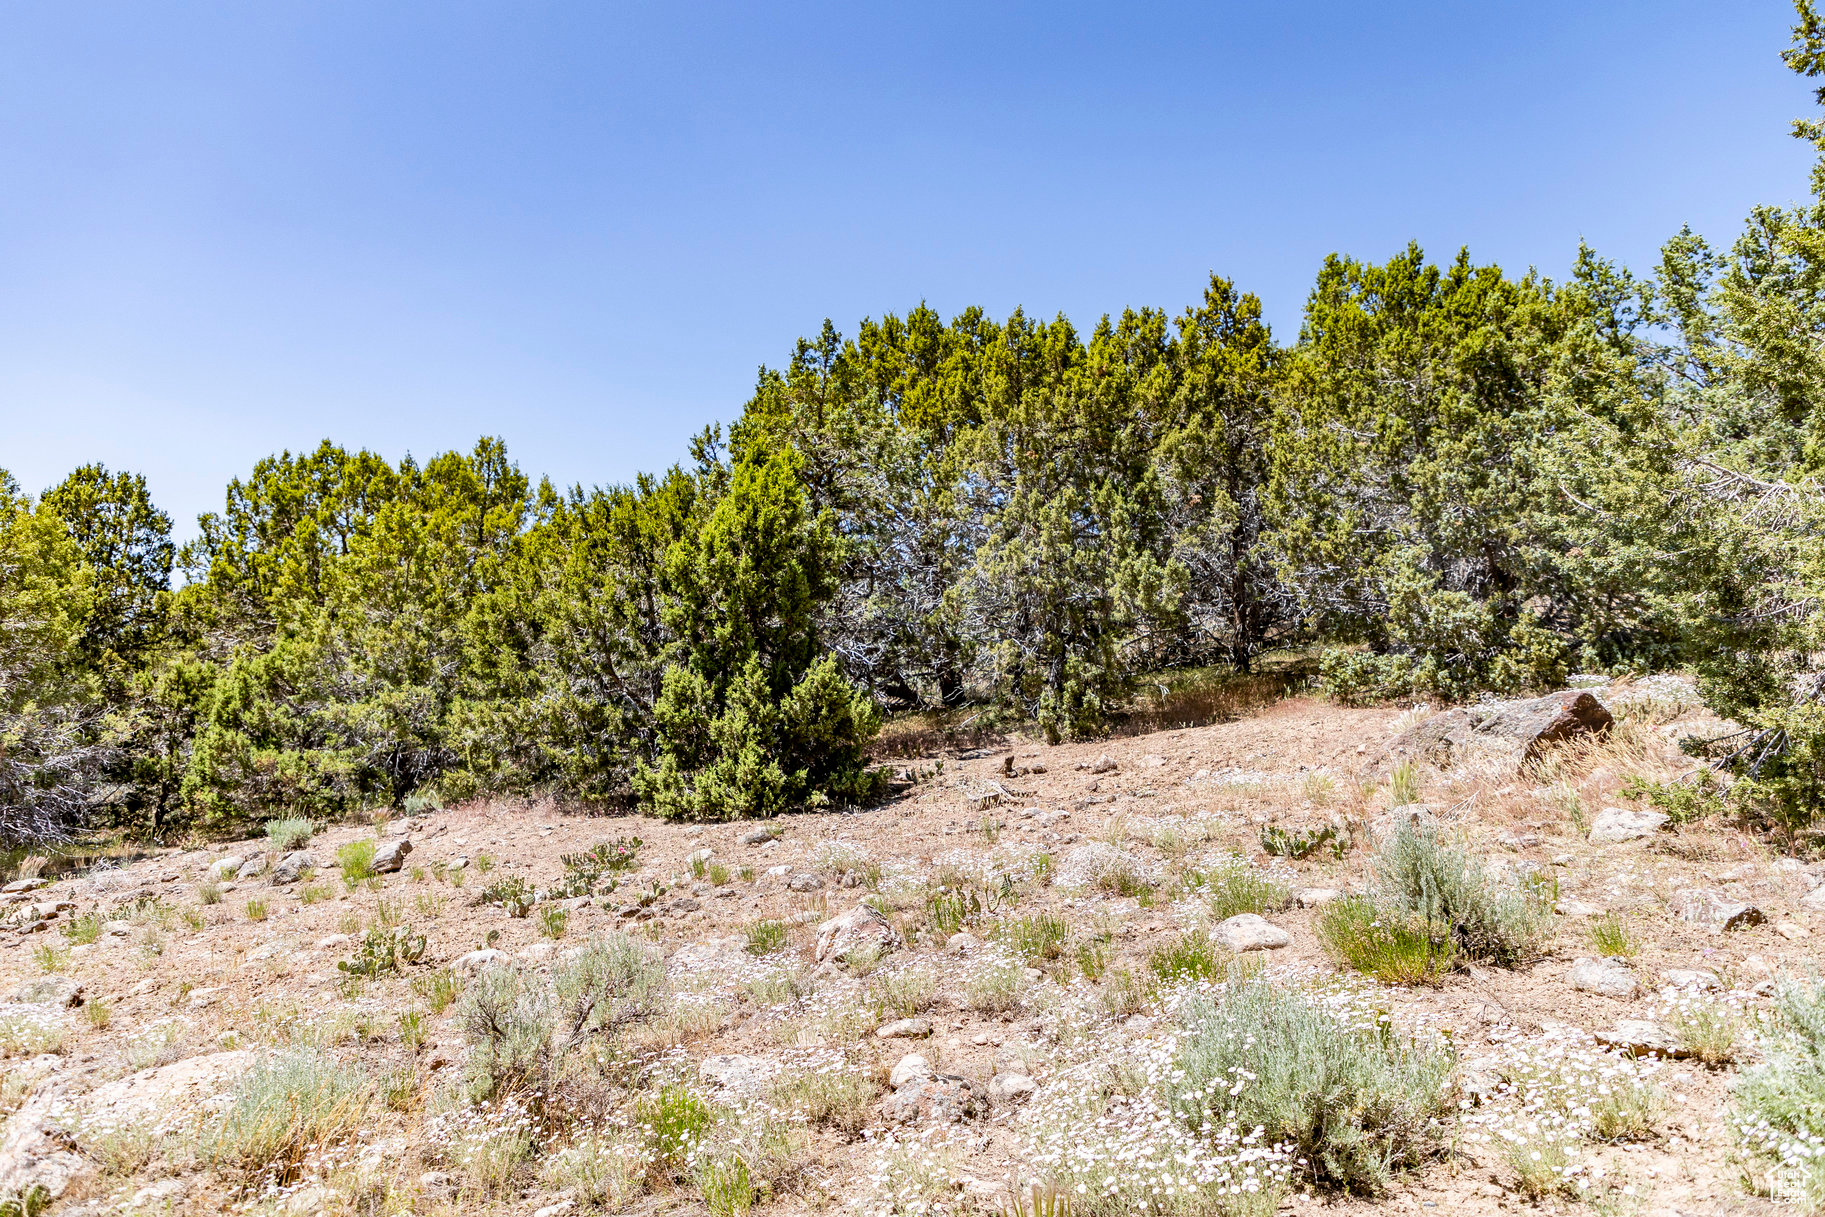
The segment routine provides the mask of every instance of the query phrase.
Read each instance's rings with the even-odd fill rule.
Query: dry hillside
[[[1607,735],[1552,746],[1526,774],[1497,763],[1395,771],[1387,746],[1414,716],[1291,699],[1243,721],[1078,746],[1029,743],[906,766],[911,788],[868,812],[699,826],[490,803],[317,831],[283,877],[264,837],[102,862],[8,891],[0,940],[1,1194],[42,1183],[49,1213],[288,1213],[999,1212],[1038,1184],[1061,1187],[1075,1212],[1491,1212],[1521,1208],[1689,1214],[1780,1210],[1731,1115],[1731,1084],[1758,1060],[1778,978],[1816,974],[1825,919],[1807,903],[1821,870],[1718,823],[1587,834],[1607,809],[1644,810],[1618,795],[1626,779],[1682,772],[1677,737],[1716,726],[1677,680],[1600,691],[1618,720]],[[1290,996],[1408,1074],[1439,1064],[1433,1106],[1388,1127],[1392,1168],[1328,1166],[1221,1121],[1237,1093],[1273,1083],[1265,1056],[1201,1090],[1211,1127],[1185,1131],[1188,1027]],[[1318,936],[1336,897],[1374,888],[1376,847],[1412,818],[1487,864],[1490,885],[1552,906],[1522,958],[1464,958],[1432,983],[1380,984],[1340,965]],[[1298,841],[1329,826],[1335,833],[1304,859],[1266,854],[1264,827]],[[576,855],[630,837],[641,842],[619,871]],[[366,879],[335,864],[363,861],[366,841],[400,867]],[[1240,1023],[1236,1061],[1275,1049]]]

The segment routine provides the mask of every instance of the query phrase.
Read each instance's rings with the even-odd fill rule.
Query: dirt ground
[[[535,969],[593,934],[621,929],[651,941],[672,960],[673,983],[701,994],[709,1015],[677,1022],[650,1047],[696,1064],[711,1056],[780,1057],[779,1011],[718,978],[719,960],[739,972],[745,929],[768,918],[787,922],[790,963],[834,983],[842,969],[814,960],[817,926],[865,897],[830,859],[865,859],[888,874],[929,875],[976,857],[1046,855],[1060,866],[1083,844],[1109,842],[1168,876],[1190,854],[1232,849],[1296,889],[1363,890],[1371,880],[1370,832],[1389,802],[1387,743],[1412,716],[1293,698],[1243,721],[1080,745],[1031,743],[903,764],[911,789],[875,810],[783,817],[779,839],[747,845],[753,822],[708,825],[564,814],[544,805],[486,804],[443,809],[394,823],[329,826],[305,848],[326,865],[346,841],[406,835],[413,847],[401,871],[349,890],[328,867],[314,880],[277,887],[264,875],[220,885],[220,903],[205,903],[205,870],[219,858],[262,853],[266,841],[218,842],[61,878],[29,899],[72,904],[35,932],[0,932],[0,995],[22,996],[48,978],[80,985],[82,1006],[38,1005],[62,1024],[60,1051],[6,1058],[8,1109],[44,1091],[75,1107],[142,1078],[146,1100],[208,1104],[258,1052],[286,1040],[288,1025],[350,1019],[334,1050],[375,1070],[412,1066],[421,1092],[378,1116],[362,1142],[412,1211],[533,1213],[567,1201],[533,1177],[484,1199],[466,1191],[424,1139],[439,1082],[460,1069],[467,1048],[454,1005],[428,1019],[423,1045],[402,1043],[396,1015],[426,1008],[411,980],[485,947]],[[1619,844],[1591,844],[1581,830],[1618,796],[1626,777],[1664,778],[1684,768],[1675,740],[1713,722],[1677,690],[1643,695],[1609,743],[1567,751],[1546,774],[1420,772],[1418,799],[1478,854],[1557,882],[1559,908],[1543,957],[1513,970],[1475,965],[1433,987],[1382,988],[1379,999],[1398,1023],[1448,1033],[1474,1083],[1479,1061],[1515,1048],[1658,1016],[1668,970],[1709,969],[1749,1012],[1767,1009],[1767,980],[1818,973],[1825,923],[1799,903],[1819,882],[1819,869],[1729,828],[1706,823]],[[1596,1205],[1563,1196],[1529,1200],[1497,1153],[1467,1137],[1375,1199],[1297,1192],[1282,1207],[1335,1214],[1607,1210],[1674,1215],[1774,1212],[1782,1206],[1748,1194],[1727,1111],[1730,1085],[1737,1066],[1665,1061],[1653,1076],[1667,1102],[1650,1136],[1589,1148],[1608,1180]],[[988,1095],[993,1079],[1018,1067],[1044,1089],[1065,1060],[1045,990],[1093,991],[1091,980],[1028,977],[1017,1007],[999,1014],[975,1011],[954,990],[958,960],[914,905],[891,913],[907,944],[895,962],[930,960],[940,979],[929,1039],[878,1039],[871,1024],[837,1046],[885,1088],[889,1070],[911,1051]],[[216,1212],[233,1205],[304,1211],[357,1211],[334,1186],[259,1203],[234,1193],[218,1175],[159,1156],[113,1171],[77,1138],[78,1169],[51,1212]],[[1060,882],[1025,883],[1017,911],[1109,926],[1114,966],[1145,973],[1150,953],[1185,930],[1182,905]],[[1021,1099],[990,1099],[985,1112],[942,1130],[958,1186],[952,1207],[995,1211],[1031,1179]],[[571,901],[563,932],[472,898],[504,875],[547,889],[563,879],[562,855],[621,837],[639,837],[638,865],[599,901]],[[802,1131],[793,1181],[763,1206],[780,1214],[843,1209],[859,1199],[887,1125],[882,1119],[864,1137],[814,1125]],[[1635,943],[1639,995],[1619,999],[1571,987],[1573,961],[1591,955],[1595,912],[1621,913]],[[422,961],[356,987],[338,969],[369,925],[403,917],[427,938]],[[1276,973],[1334,969],[1315,936],[1316,907],[1269,913],[1291,942],[1268,954]],[[1679,919],[1677,892],[1701,886],[1760,909],[1762,923],[1721,931]],[[1264,855],[1259,829],[1270,824],[1292,831],[1338,825],[1354,848],[1294,862]],[[638,1197],[634,1211],[705,1211],[683,1187]],[[1144,1036],[1149,1018],[1112,1015],[1101,1036]],[[111,924],[90,944],[72,930],[87,913]],[[965,927],[992,941],[1000,912]],[[628,908],[657,885],[665,890],[637,913]],[[111,1014],[100,1027],[87,1014],[98,1002]]]

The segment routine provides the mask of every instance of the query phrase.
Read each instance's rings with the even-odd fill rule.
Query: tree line
[[[967,705],[1059,740],[1099,732],[1147,672],[1217,664],[1243,671],[1273,647],[1315,647],[1323,691],[1346,702],[1516,693],[1561,686],[1570,675],[1688,667],[1741,733],[1695,746],[1715,763],[1665,800],[1712,800],[1792,832],[1807,825],[1825,792],[1825,673],[1819,663],[1825,564],[1825,121],[1803,120],[1795,133],[1821,151],[1808,203],[1756,209],[1728,249],[1682,230],[1642,276],[1582,248],[1564,282],[1408,249],[1383,263],[1327,258],[1291,342],[1270,334],[1257,299],[1220,276],[1182,313],[1130,308],[1082,333],[1067,320],[914,310],[799,340],[783,367],[764,370],[735,423],[695,437],[689,463],[612,488],[534,486],[495,438],[418,463],[332,445],[260,461],[180,547],[140,476],[88,465],[34,498],[0,475],[0,841],[37,845],[99,820],[157,833],[427,799],[520,792],[691,818],[754,816],[875,796],[866,753],[885,713]],[[1804,0],[1788,66],[1825,76],[1825,28]]]

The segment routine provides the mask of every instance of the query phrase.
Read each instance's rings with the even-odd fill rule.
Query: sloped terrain
[[[699,826],[495,803],[318,831],[296,858],[263,839],[209,844],[12,886],[0,945],[0,1051],[5,1051],[0,1193],[43,1183],[52,1213],[748,1211],[993,1212],[1055,1185],[1078,1212],[1493,1211],[1533,1206],[1673,1214],[1774,1211],[1764,1161],[1744,1153],[1729,1087],[1753,1063],[1779,978],[1818,972],[1817,868],[1721,824],[1659,825],[1619,793],[1630,777],[1660,781],[1685,769],[1677,737],[1718,728],[1676,679],[1599,691],[1617,719],[1607,735],[1554,743],[1530,769],[1395,767],[1389,747],[1417,716],[1292,699],[1244,721],[1093,744],[1011,747],[906,765],[907,791],[876,810]],[[1182,1117],[1190,1020],[1243,1009],[1262,984],[1406,1054],[1449,1053],[1432,1114],[1390,1134],[1415,1160],[1347,1187],[1296,1148]],[[1418,821],[1551,910],[1535,946],[1511,968],[1465,958],[1433,984],[1383,985],[1339,965],[1320,939],[1327,908],[1375,883],[1375,851],[1403,821]],[[400,868],[361,878],[369,853]],[[1213,1086],[1205,1111],[1234,1106]],[[1248,1067],[1223,1085],[1257,1085]]]

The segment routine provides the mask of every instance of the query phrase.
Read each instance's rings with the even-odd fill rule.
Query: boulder
[[[890,1123],[957,1123],[981,1114],[984,1105],[971,1083],[962,1078],[949,1075],[932,1075],[922,1080],[911,1082],[893,1092],[883,1104],[883,1115]]]
[[[929,1020],[921,1018],[904,1018],[886,1023],[878,1028],[875,1034],[878,1039],[911,1038],[926,1038],[932,1034],[933,1028]]]
[[[810,872],[799,872],[791,876],[787,885],[790,891],[801,893],[808,893],[822,890],[825,886],[824,880],[817,874]]]
[[[777,1071],[777,1066],[767,1059],[755,1056],[738,1054],[720,1054],[706,1057],[699,1066],[699,1075],[701,1079],[719,1089],[732,1094],[757,1094],[764,1085]]]
[[[968,954],[981,948],[982,940],[976,936],[965,931],[961,931],[950,936],[945,945],[946,953],[959,955]]]
[[[84,1001],[84,985],[66,976],[52,974],[27,981],[13,993],[13,1001],[62,1008],[80,1007]]]
[[[1733,899],[1719,891],[1708,889],[1681,889],[1673,893],[1671,904],[1675,912],[1686,922],[1720,931],[1735,930],[1762,924],[1767,920],[1765,914],[1754,905]]]
[[[1672,1033],[1659,1024],[1648,1020],[1626,1019],[1618,1021],[1612,1029],[1596,1031],[1593,1036],[1599,1044],[1626,1051],[1635,1056],[1659,1056],[1673,1058],[1687,1055],[1679,1046]]]
[[[477,975],[490,966],[505,961],[506,957],[502,951],[492,948],[481,948],[467,953],[454,960],[451,966],[459,974],[469,976]]]
[[[745,832],[737,839],[741,844],[753,846],[763,845],[774,839],[778,834],[776,830],[766,827],[760,827]]]
[[[1676,988],[1706,990],[1722,990],[1722,982],[1715,972],[1707,969],[1670,969],[1662,973],[1665,981]]]
[[[384,840],[377,848],[372,861],[371,868],[376,873],[394,873],[401,870],[407,857],[414,848],[409,838],[402,837]]]
[[[234,877],[236,881],[245,880],[257,877],[265,872],[267,868],[267,862],[264,856],[256,855],[249,858],[236,870]]]
[[[1825,885],[1821,885],[1799,900],[1799,904],[1802,908],[1812,911],[1825,911]]]
[[[1337,889],[1313,887],[1295,889],[1293,896],[1295,904],[1301,908],[1319,908],[1340,898],[1342,893]]]
[[[205,872],[209,879],[219,881],[235,878],[239,870],[249,859],[241,855],[228,855],[212,862]]]
[[[1097,774],[1104,774],[1118,771],[1119,765],[1106,753],[1099,756],[1089,767],[1090,772]]]
[[[55,1087],[34,1092],[0,1129],[0,1196],[20,1195],[41,1186],[49,1199],[55,1200],[67,1190],[73,1178],[88,1167],[85,1159],[66,1147],[66,1140],[56,1130],[57,1105],[62,1096]]]
[[[1273,925],[1260,915],[1244,913],[1226,919],[1215,928],[1214,935],[1227,949],[1238,953],[1278,949],[1287,946],[1291,940],[1287,932]]]
[[[998,1102],[1015,1102],[1025,1099],[1037,1090],[1037,1084],[1030,1076],[1016,1072],[1003,1072],[995,1075],[989,1085],[990,1098]]]
[[[1639,985],[1633,973],[1625,964],[1612,958],[1583,958],[1576,960],[1567,977],[1575,989],[1618,999],[1628,999],[1637,996]]]
[[[840,960],[857,951],[874,950],[884,954],[903,945],[900,936],[882,914],[867,905],[859,904],[846,912],[819,925],[815,957],[820,962],[830,959]]]
[[[307,872],[320,869],[322,864],[309,852],[300,850],[285,855],[274,868],[271,874],[271,883],[276,886],[288,885],[299,881]]]
[[[1608,710],[1587,690],[1568,690],[1529,700],[1458,708],[1432,715],[1407,730],[1390,745],[1390,755],[1398,759],[1423,760],[1444,768],[1480,761],[1494,762],[1507,769],[1519,769],[1553,743],[1607,730],[1613,720]]]
[[[1645,838],[1659,831],[1670,821],[1668,815],[1649,809],[1626,809],[1610,807],[1602,810],[1593,823],[1588,836],[1590,842],[1598,844],[1612,844]]]
[[[933,1076],[933,1071],[925,1056],[918,1054],[907,1054],[901,1058],[890,1073],[889,1083],[892,1089],[898,1090],[910,1084],[922,1081]]]

